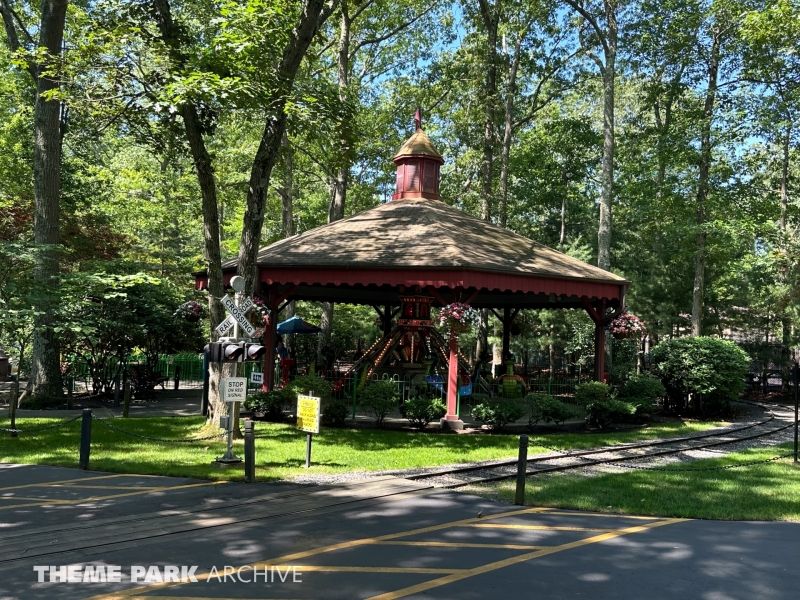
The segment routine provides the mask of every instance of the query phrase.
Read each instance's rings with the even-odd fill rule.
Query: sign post
[[[321,399],[318,397],[313,397],[310,391],[308,395],[298,395],[297,416],[297,428],[307,433],[306,448],[306,457],[305,468],[310,468],[312,441],[312,437],[314,433],[319,433],[320,429],[321,405]]]
[[[246,400],[247,384],[247,379],[243,377],[234,377],[230,378],[223,378],[221,381],[222,398],[224,402],[231,403],[227,420],[227,448],[226,452],[222,457],[218,457],[215,462],[222,463],[237,463],[242,462],[242,459],[236,456],[232,450],[232,441],[234,420],[233,416],[236,403]]]

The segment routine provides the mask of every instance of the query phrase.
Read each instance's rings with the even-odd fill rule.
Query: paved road
[[[347,599],[594,598],[700,598],[706,600],[797,598],[796,556],[800,556],[800,525],[793,523],[743,523],[615,516],[496,504],[474,496],[439,490],[388,477],[344,486],[254,485],[76,471],[64,468],[4,465],[0,470],[0,599],[220,599],[224,598]],[[87,580],[100,577],[100,565],[106,578],[120,570],[120,583]],[[79,582],[59,583],[62,574]],[[158,579],[185,577],[186,583]]]

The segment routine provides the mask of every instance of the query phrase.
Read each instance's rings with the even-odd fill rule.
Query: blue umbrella
[[[303,320],[299,317],[296,316],[282,322],[277,325],[277,333],[281,335],[296,333],[299,334],[309,334],[321,332],[320,328]]]

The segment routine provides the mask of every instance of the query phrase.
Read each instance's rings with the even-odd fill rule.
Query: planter
[[[454,320],[449,322],[449,327],[453,332],[457,334],[465,332],[469,329],[469,325]]]
[[[627,339],[637,337],[640,335],[640,332],[628,331],[623,332],[617,332],[611,333],[615,339]]]
[[[189,322],[199,322],[201,316],[197,315],[188,315],[184,318]]]

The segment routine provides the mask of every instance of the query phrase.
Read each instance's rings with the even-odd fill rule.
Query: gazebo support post
[[[606,334],[605,325],[602,321],[595,323],[595,348],[594,371],[594,380],[600,382],[604,382],[605,364],[605,346]]]
[[[384,307],[383,322],[383,331],[384,337],[388,337],[391,333],[392,327],[392,308],[389,304]]]
[[[459,430],[463,429],[464,424],[457,413],[458,391],[459,384],[458,377],[458,337],[456,332],[452,328],[450,332],[449,345],[448,382],[447,391],[447,413],[441,421],[442,429]]]
[[[511,315],[511,307],[504,307],[503,314],[503,320],[502,355],[502,361],[505,362],[510,352],[510,328],[513,318]]]

